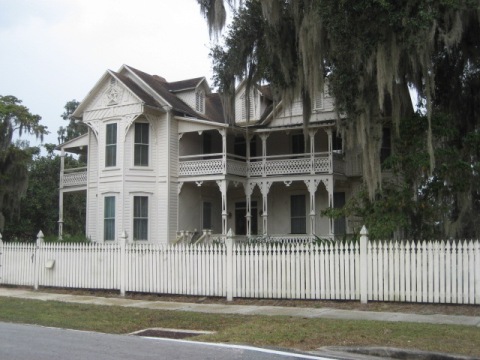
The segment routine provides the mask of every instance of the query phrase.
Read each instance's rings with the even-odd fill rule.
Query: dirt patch
[[[193,303],[237,305],[276,306],[299,307],[322,308],[329,308],[350,310],[409,313],[426,315],[437,314],[453,315],[476,316],[480,316],[480,305],[439,304],[408,303],[394,302],[370,302],[366,304],[362,304],[358,301],[343,301],[309,300],[269,299],[244,299],[236,298],[231,302],[227,302],[225,298],[213,297],[183,296],[177,296],[156,294],[136,293],[127,293],[125,298],[146,301],[163,301]],[[83,295],[121,298],[118,291],[83,290],[71,289],[47,288],[40,288],[43,292],[62,293],[76,295]]]

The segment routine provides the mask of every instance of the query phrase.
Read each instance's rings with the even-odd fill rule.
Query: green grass
[[[0,297],[0,321],[43,325],[47,326],[123,334],[150,327],[158,327],[216,331],[216,334],[199,336],[193,339],[205,341],[280,347],[307,350],[311,350],[324,346],[387,346],[420,350],[460,354],[472,356],[480,356],[480,328],[467,326],[442,325],[364,321],[295,318],[286,317],[223,315],[173,311],[163,311],[144,309],[64,303],[60,302],[19,299]]]

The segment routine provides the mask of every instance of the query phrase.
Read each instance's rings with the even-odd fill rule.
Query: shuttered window
[[[241,118],[243,120],[251,120],[254,116],[254,106],[255,106],[254,102],[254,98],[252,94],[250,94],[249,99],[249,104],[247,104],[246,93],[244,93],[241,97],[241,105],[242,109]],[[247,115],[248,113],[248,117],[247,119]]]
[[[313,100],[313,110],[322,110],[324,107],[324,97],[323,92],[317,92]]]
[[[204,113],[205,109],[205,105],[204,107],[205,101],[205,96],[204,92],[200,90],[195,93],[196,97],[196,111],[202,113]]]

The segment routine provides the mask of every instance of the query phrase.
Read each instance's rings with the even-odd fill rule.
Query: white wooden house
[[[259,86],[249,92],[251,106],[247,106],[245,85],[241,83],[236,92],[234,125],[226,123],[219,95],[212,93],[205,78],[198,78],[172,82],[125,65],[116,72],[107,70],[72,115],[89,126],[89,133],[59,146],[62,152],[87,153],[88,167],[79,169],[64,169],[62,161],[60,199],[60,234],[63,222],[63,194],[70,191],[86,191],[87,201],[86,235],[96,242],[117,240],[124,230],[132,241],[163,243],[172,242],[185,233],[197,240],[203,233],[224,235],[230,227],[236,235],[260,235],[270,239],[280,238],[286,241],[299,241],[311,239],[313,235],[330,238],[352,233],[354,224],[348,219],[331,220],[320,213],[327,207],[342,207],[361,182],[361,161],[358,151],[345,152],[335,133],[335,116],[332,99],[327,92],[318,94],[308,129],[309,141],[305,141],[300,101],[287,108],[273,102],[268,87]]]

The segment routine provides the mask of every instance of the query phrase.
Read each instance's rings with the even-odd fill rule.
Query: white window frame
[[[150,166],[151,156],[150,150],[151,138],[150,124],[148,122],[138,121],[139,122],[135,122],[133,127],[134,129],[133,134],[133,165],[134,167],[145,168]],[[137,127],[136,129],[137,124],[147,125],[148,132],[148,136],[147,143],[137,143],[136,140],[136,133]],[[147,163],[145,164],[137,164],[135,163],[136,159],[136,151],[137,145],[146,146],[147,148]]]
[[[106,124],[105,125],[105,163],[104,161],[105,168],[113,168],[117,167],[118,153],[118,122],[111,122]],[[112,127],[113,126],[115,126],[115,142],[113,143],[108,143],[108,129]],[[114,160],[115,160],[113,164],[108,163],[108,153],[107,149],[111,148],[109,147],[114,148]]]
[[[307,203],[307,195],[303,193],[293,193],[295,194],[290,194],[290,232],[293,234],[306,234],[308,229],[307,225],[307,207],[306,209]],[[298,215],[294,216],[292,212],[292,210],[293,202],[292,204],[293,197],[298,197],[301,196],[304,198],[304,215],[300,216]],[[305,232],[294,232],[294,230],[292,224],[294,219],[304,219]]]
[[[152,202],[153,197],[151,192],[136,191],[129,194],[131,202],[131,227],[132,241],[137,243],[146,242],[150,241],[151,237],[152,225],[152,206],[153,206]],[[134,232],[135,226],[135,197],[146,197],[148,202],[147,207],[147,239],[135,239],[135,230]]]
[[[116,194],[108,193],[103,195],[102,214],[103,214],[102,219],[103,217],[102,228],[102,238],[104,242],[106,242],[115,241],[117,237],[116,227],[117,211],[117,198]],[[107,199],[113,199],[114,203],[114,215],[112,219],[112,217],[106,217],[106,203]],[[113,219],[113,238],[106,239],[106,222],[107,220],[111,220]]]

